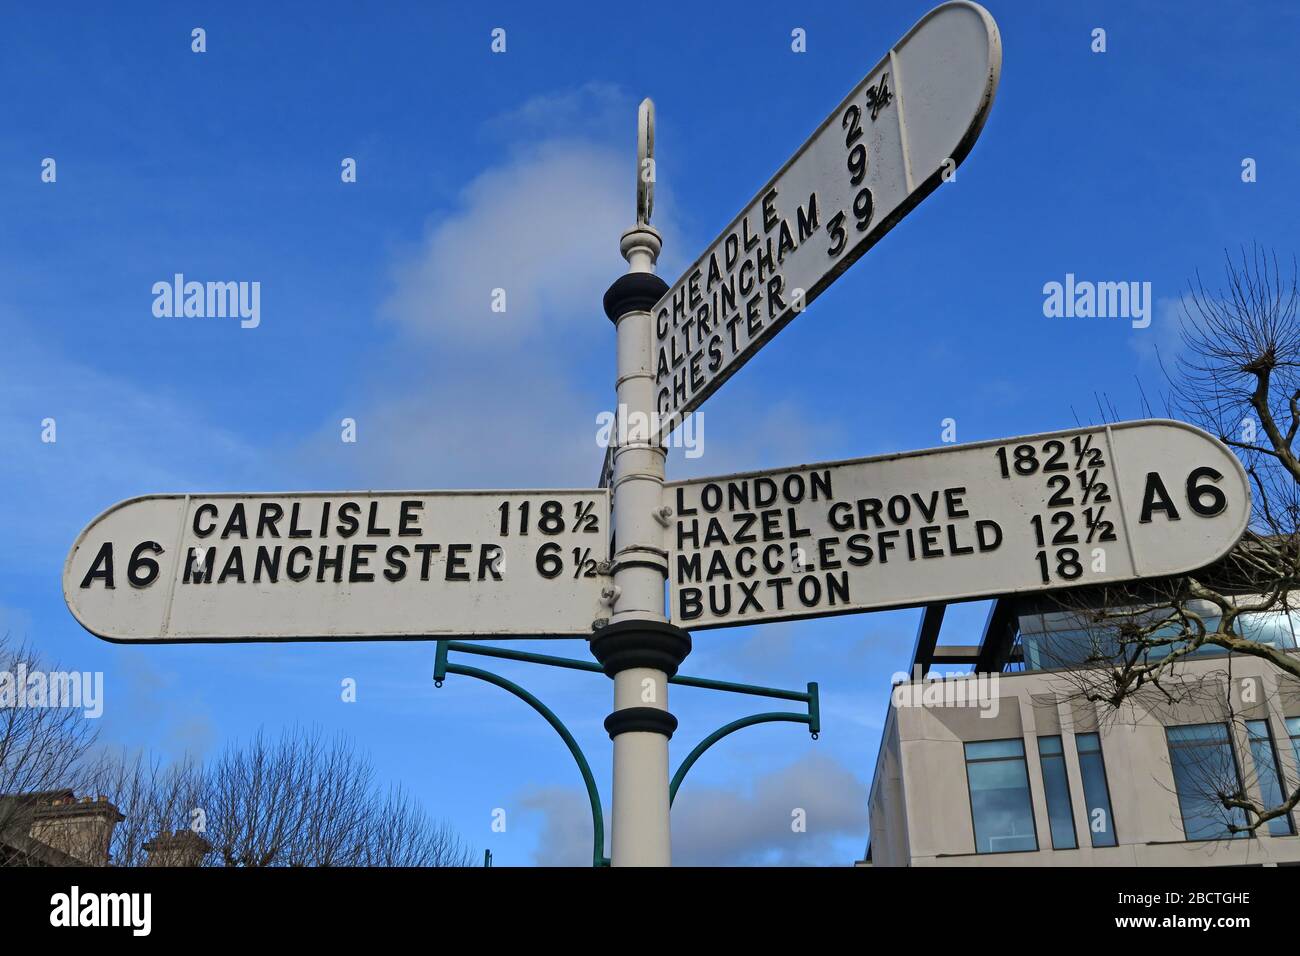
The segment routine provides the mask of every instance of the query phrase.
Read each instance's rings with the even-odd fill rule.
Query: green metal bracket
[[[597,867],[610,865],[604,853],[604,832],[603,815],[599,793],[587,759],[571,733],[554,712],[524,688],[501,676],[481,669],[448,662],[448,652],[452,649],[469,653],[483,653],[484,649],[458,642],[438,641],[434,678],[436,687],[441,687],[448,673],[473,677],[507,690],[528,704],[545,718],[561,737],[577,763],[587,789],[593,820],[593,866]],[[484,656],[508,656],[512,659],[521,652],[508,652],[501,654],[484,654]]]
[[[449,651],[598,673],[603,673],[603,668],[597,663],[459,641],[439,640],[437,644],[434,678],[435,686],[441,687],[448,674],[458,674],[476,678],[505,689],[527,703],[547,720],[564,741],[577,764],[586,786],[593,819],[593,867],[610,866],[610,860],[604,855],[604,827],[601,800],[589,763],[570,731],[548,707],[518,684],[491,672],[450,662]],[[687,772],[710,747],[736,731],[762,723],[789,722],[806,724],[813,739],[817,739],[821,731],[818,683],[809,683],[805,692],[678,675],[668,679],[670,684],[799,702],[805,704],[808,713],[778,712],[759,713],[731,722],[708,736],[695,747],[679,767],[670,784],[669,795],[671,805]]]
[[[700,742],[683,761],[674,775],[669,788],[670,807],[674,801],[681,784],[687,773],[705,751],[724,738],[744,728],[770,722],[788,722],[808,724],[812,739],[818,739],[820,731],[818,684],[809,682],[806,698],[808,706],[808,713],[771,712],[752,715],[737,720],[723,726]]]

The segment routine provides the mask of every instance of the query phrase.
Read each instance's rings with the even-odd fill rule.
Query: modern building
[[[1275,807],[1300,785],[1300,684],[1263,659],[1206,648],[1178,664],[1178,680],[1162,688],[1144,687],[1119,709],[1089,699],[1100,687],[1086,665],[1093,636],[1077,626],[1078,616],[1004,598],[994,603],[978,646],[947,646],[938,642],[945,609],[937,605],[924,610],[908,679],[893,688],[870,796],[870,842],[863,864],[879,866],[1149,866],[1214,866],[1300,863],[1295,813],[1265,821],[1252,833],[1232,833],[1247,820],[1243,810],[1227,811],[1215,795],[1243,788],[1256,802]],[[1300,621],[1283,611],[1241,620],[1247,636],[1295,652]],[[920,680],[941,664],[973,666],[973,673],[947,680]]]

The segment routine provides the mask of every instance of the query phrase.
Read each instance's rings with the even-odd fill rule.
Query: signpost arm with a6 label
[[[630,269],[605,293],[604,308],[616,331],[618,443],[607,452],[598,490],[151,495],[122,502],[95,519],[76,540],[64,566],[66,604],[83,627],[109,641],[142,642],[584,637],[614,686],[614,708],[604,725],[613,741],[613,865],[670,864],[668,742],[677,724],[668,710],[667,685],[692,646],[688,630],[911,606],[1182,573],[1207,565],[1234,547],[1249,521],[1249,485],[1237,458],[1207,434],[1173,421],[1129,422],[984,443],[665,484],[665,438],[815,297],[949,176],[983,129],[1000,78],[1001,46],[996,24],[982,6],[962,0],[934,8],[891,48],[672,287],[653,274],[662,241],[650,222],[654,198],[654,109],[647,99],[638,115],[637,220],[620,241]],[[799,124],[779,121],[772,135]]]

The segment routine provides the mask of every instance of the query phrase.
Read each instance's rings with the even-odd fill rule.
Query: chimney
[[[146,865],[150,867],[162,866],[173,867],[196,867],[200,865],[204,856],[211,850],[211,844],[192,830],[184,829],[171,833],[164,831],[152,840],[144,844],[144,849],[149,853]]]
[[[107,866],[109,862],[109,848],[115,826],[124,818],[106,796],[76,798],[69,794],[33,809],[30,836],[34,839],[66,854],[89,866]]]

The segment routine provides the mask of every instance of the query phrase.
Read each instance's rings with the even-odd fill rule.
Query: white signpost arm
[[[643,176],[652,174],[653,111],[648,99],[642,104],[639,120],[638,182],[638,224],[622,235],[620,248],[630,270],[610,287],[603,300],[606,313],[616,326],[617,354],[616,398],[621,432],[613,457],[613,611],[609,623],[594,634],[590,648],[614,682],[614,709],[604,724],[613,741],[612,862],[615,866],[670,866],[668,742],[678,723],[668,711],[668,681],[690,650],[690,635],[667,622],[664,605],[667,556],[662,515],[666,452],[650,424],[654,386],[651,308],[668,287],[653,271],[661,246],[660,235],[648,223],[652,186]]]

